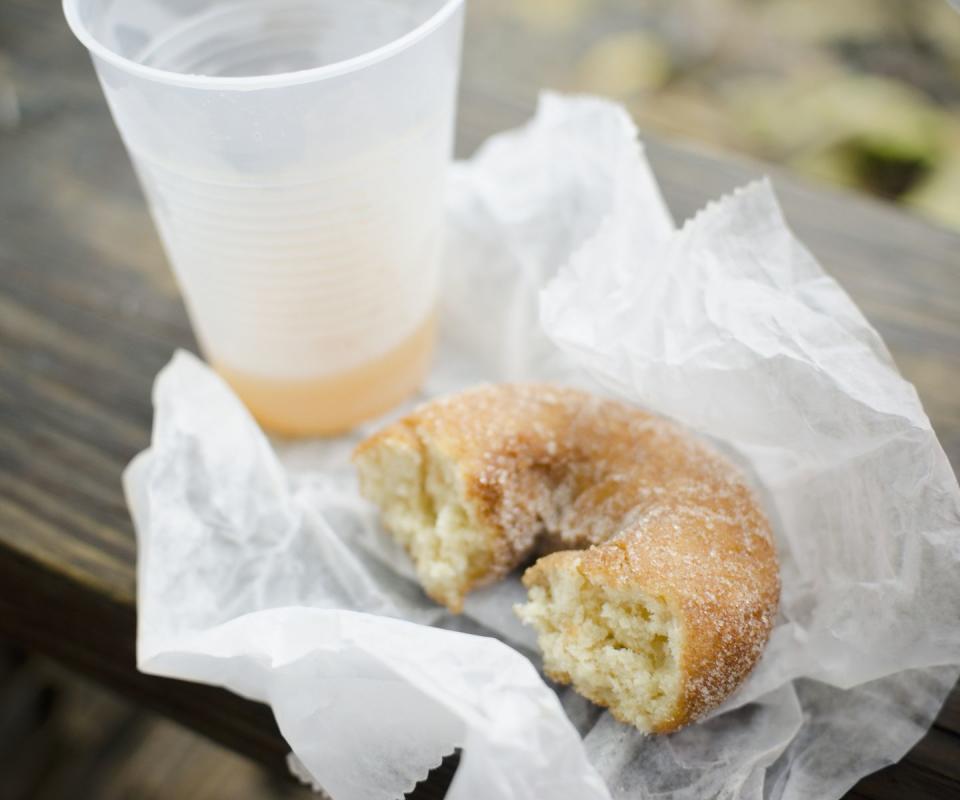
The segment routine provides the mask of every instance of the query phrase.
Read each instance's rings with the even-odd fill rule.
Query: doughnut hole
[[[384,524],[411,555],[419,581],[429,596],[456,612],[462,611],[462,597],[477,581],[487,575],[492,559],[490,536],[472,519],[455,463],[427,444],[423,443],[411,432],[409,438],[387,441],[365,452],[357,461],[363,495],[380,507]]]
[[[620,721],[634,725],[642,731],[653,732],[670,723],[677,707],[680,684],[680,628],[666,601],[635,589],[620,589],[595,582],[581,572],[576,554],[565,551],[543,559],[527,573],[528,603],[516,607],[519,618],[536,628],[546,671],[555,681],[572,684],[577,691],[598,704],[609,707]]]

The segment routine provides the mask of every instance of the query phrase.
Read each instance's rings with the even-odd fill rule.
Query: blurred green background
[[[643,129],[775,162],[814,179],[851,187],[902,205],[943,223],[960,228],[960,14],[943,0],[557,0],[471,0],[468,31],[483,31],[484,51],[468,68],[501,86],[510,82],[602,94],[625,103]]]

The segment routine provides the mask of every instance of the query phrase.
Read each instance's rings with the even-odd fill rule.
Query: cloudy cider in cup
[[[264,426],[275,433],[294,436],[337,433],[388,410],[414,392],[426,372],[433,345],[442,220],[435,198],[442,195],[443,161],[435,157],[439,139],[447,135],[441,120],[426,120],[387,144],[336,162],[326,174],[308,180],[249,185],[192,180],[189,187],[168,185],[184,179],[152,166],[138,165],[149,194],[159,190],[164,196],[151,205],[176,271],[202,351]],[[404,212],[406,203],[423,213]]]
[[[216,369],[228,382],[263,426],[281,435],[296,436],[331,434],[344,431],[395,406],[411,394],[419,385],[428,368],[435,337],[435,316],[431,314],[410,336],[384,355],[344,372],[328,376],[299,379],[267,378],[238,371],[225,364],[213,362]]]
[[[434,338],[445,175],[450,160],[462,17],[462,0],[215,0],[202,4],[149,0],[64,0],[68,23],[91,51],[103,88],[148,200],[202,351],[267,429],[285,435],[333,434],[386,411],[416,390],[427,369]]]

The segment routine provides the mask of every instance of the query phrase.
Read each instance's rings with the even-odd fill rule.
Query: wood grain
[[[54,0],[18,0],[0,5],[0,50],[7,57],[20,105],[20,125],[0,132],[0,634],[47,654],[280,771],[286,748],[267,709],[216,689],[143,676],[134,669],[135,608],[134,541],[120,486],[121,469],[149,441],[151,381],[176,347],[194,348],[194,341],[128,161],[111,122],[84,50],[70,38]],[[774,180],[790,223],[881,331],[904,374],[914,382],[955,468],[960,462],[960,236],[874,202],[809,185],[774,171]],[[457,152],[468,155],[490,133],[519,124],[531,114],[538,85],[549,82],[532,65],[486,70],[503,29],[477,23],[467,38]],[[955,692],[930,734],[899,764],[863,780],[851,797],[941,796],[960,791],[960,696]],[[650,157],[676,219],[684,219],[711,198],[762,174],[757,164],[645,137]],[[417,798],[442,797],[456,761],[443,769],[444,778],[414,792]]]
[[[234,800],[238,798],[269,798],[273,800],[330,800],[262,767],[253,760],[227,750],[200,735],[143,708],[122,700],[113,692],[48,660],[0,645],[0,796],[7,800],[63,800],[69,798],[108,800],[169,797],[196,800]]]

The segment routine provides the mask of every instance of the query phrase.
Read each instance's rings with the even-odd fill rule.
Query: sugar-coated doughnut
[[[769,524],[741,473],[726,459],[678,425],[621,403],[576,390],[543,385],[488,385],[429,403],[363,441],[354,454],[362,493],[380,508],[385,526],[409,551],[425,592],[457,613],[467,592],[498,579],[530,559],[538,558],[523,576],[529,601],[517,609],[522,620],[536,627],[547,673],[645,732],[668,732],[689,723],[723,701],[756,665],[769,635],[779,600],[779,572]]]

